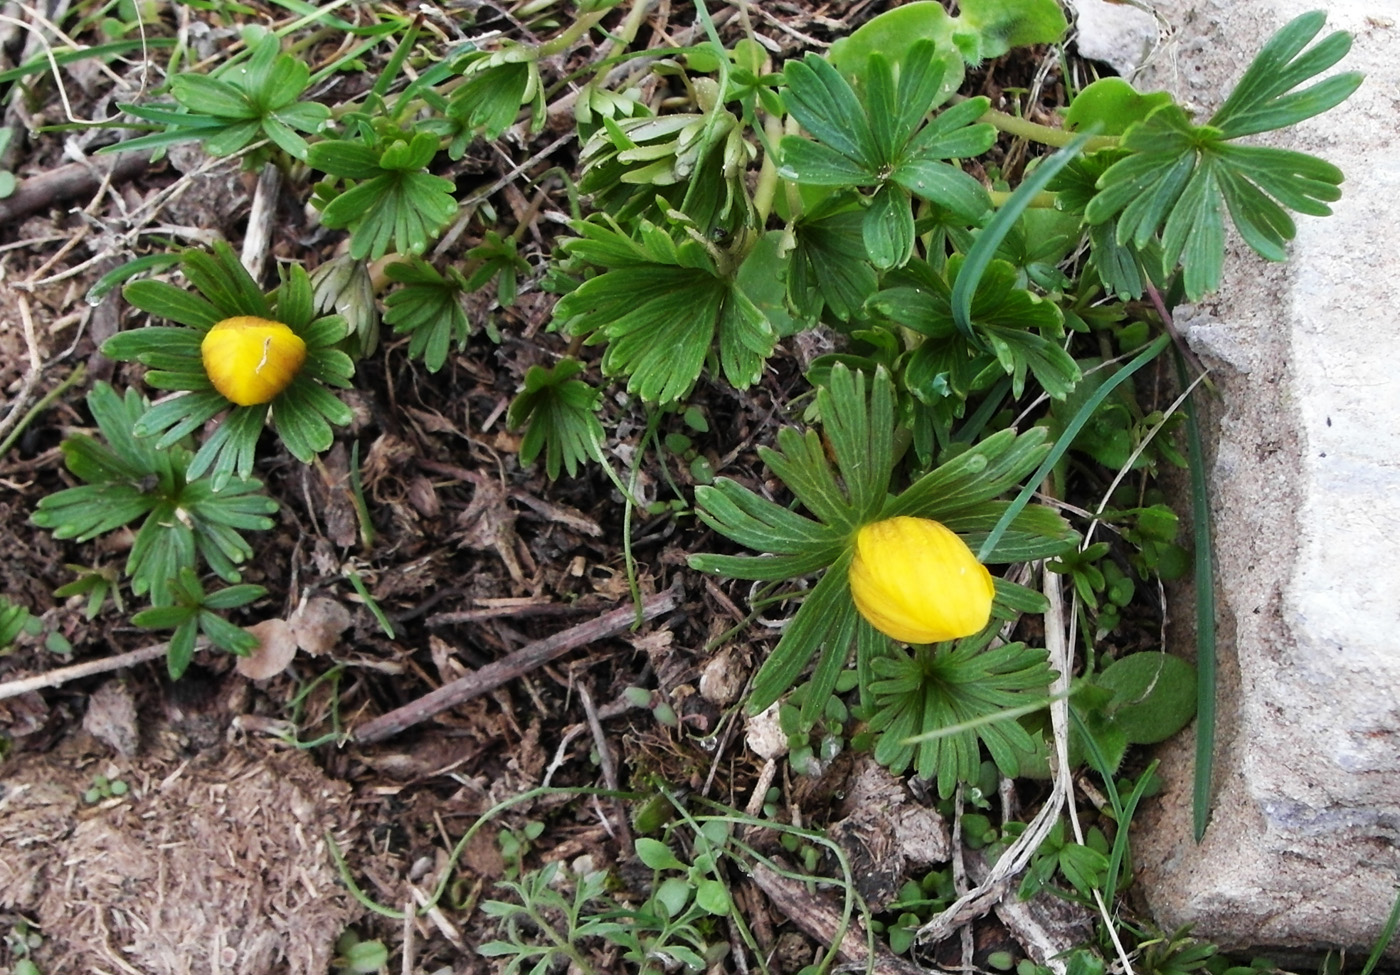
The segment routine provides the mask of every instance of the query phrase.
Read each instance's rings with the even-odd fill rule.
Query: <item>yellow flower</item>
[[[892,638],[912,644],[923,644],[963,638],[981,630],[989,620],[994,590],[993,579],[959,536],[935,520],[900,516],[865,525],[858,531],[855,555],[849,570],[849,580],[856,607],[871,625]]]
[[[246,406],[270,402],[290,384],[304,363],[307,354],[305,341],[284,324],[252,316],[238,316],[220,321],[212,327],[201,342],[201,354],[204,367],[215,389],[237,405]]]

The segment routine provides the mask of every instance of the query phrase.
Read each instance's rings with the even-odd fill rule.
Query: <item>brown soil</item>
[[[304,467],[273,446],[261,452],[256,472],[280,506],[275,530],[249,535],[257,549],[243,576],[270,593],[235,622],[287,619],[316,601],[334,617],[279,676],[252,681],[226,656],[203,652],[187,677],[172,685],[161,660],[0,701],[0,727],[10,752],[0,771],[0,933],[24,917],[44,935],[34,955],[44,972],[326,972],[336,937],[348,926],[389,946],[393,970],[479,972],[499,970],[472,949],[495,934],[495,923],[473,908],[510,869],[496,836],[534,820],[547,825],[524,854],[526,867],[584,857],[629,877],[629,823],[617,806],[561,792],[514,805],[452,860],[448,853],[484,811],[543,785],[651,790],[658,783],[741,810],[750,805],[765,763],[746,748],[736,695],[777,636],[756,626],[713,648],[712,641],[744,619],[749,585],[705,579],[685,568],[685,555],[725,545],[689,516],[636,514],[631,529],[642,597],[677,588],[680,604],[637,630],[599,638],[375,745],[293,747],[355,728],[538,640],[628,604],[621,499],[600,473],[553,482],[517,463],[518,435],[505,427],[505,410],[527,369],[563,351],[563,340],[546,330],[554,300],[528,280],[512,309],[478,294],[471,342],[430,375],[397,338],[361,366],[348,399],[358,417],[316,465]],[[0,461],[0,594],[27,607],[73,648],[66,660],[29,637],[0,662],[0,682],[146,647],[156,638],[113,607],[87,621],[81,599],[55,599],[72,563],[120,571],[133,538],[120,532],[88,545],[59,542],[27,520],[40,497],[73,484],[57,447],[66,435],[93,427],[81,396],[96,379],[139,385],[139,369],[113,364],[94,351],[103,338],[144,321],[114,293],[94,307],[83,296],[102,273],[165,245],[243,240],[255,177],[186,145],[104,179],[112,158],[89,155],[113,139],[113,130],[38,131],[65,111],[49,76],[31,76],[4,116],[17,136],[8,164],[26,186],[55,194],[0,202],[0,406],[23,412],[84,366],[87,377],[43,407]],[[856,772],[844,762],[818,784],[777,779],[793,817],[810,826],[837,822],[868,857],[870,895],[880,899],[935,858],[904,830],[933,816],[900,782],[865,769],[859,787],[885,795],[880,813],[841,805]],[[508,138],[439,169],[469,197],[525,165],[488,198],[506,232],[526,220],[522,252],[540,270],[569,209],[562,183],[545,172],[570,162],[571,147],[535,158],[559,136],[548,130],[536,140]],[[718,472],[758,485],[766,475],[754,449],[797,409],[801,361],[780,351],[759,386],[744,393],[703,385],[690,400],[707,416],[709,434],[686,429],[678,415],[663,419],[658,434],[684,431]],[[642,454],[635,491],[646,501],[687,500],[693,483],[686,461],[644,445],[646,418],[609,398],[605,420],[615,468]],[[756,25],[786,56],[850,30],[883,4],[767,3]],[[735,893],[776,972],[810,963],[820,947],[793,925],[780,891],[734,876]],[[310,269],[337,254],[344,238],[308,217],[306,185],[292,182],[277,199],[269,265],[296,260]],[[110,76],[85,63],[64,70],[67,95],[78,118],[107,118],[141,86],[141,64],[113,60]],[[183,32],[214,52],[229,31],[186,8],[154,33]],[[691,11],[662,2],[642,38],[655,47],[691,27]],[[351,895],[330,854],[334,843],[366,898],[413,915],[408,924],[369,911]],[[679,715],[674,729],[622,697],[627,687],[647,687]],[[348,476],[356,448],[375,538],[364,543]],[[510,28],[494,4],[483,4],[471,33]],[[126,794],[83,801],[98,775],[127,784]],[[979,954],[1009,944],[1003,926],[978,927]],[[394,628],[387,634],[348,579],[356,574]],[[475,219],[444,256],[457,261],[480,237]],[[278,6],[255,4],[250,23],[291,20]],[[12,59],[32,34],[12,33],[0,39]],[[309,52],[314,64],[333,53],[334,38]],[[446,877],[446,895],[429,910],[423,907]],[[598,971],[623,971],[620,960],[602,957]],[[891,955],[876,970],[906,971]]]

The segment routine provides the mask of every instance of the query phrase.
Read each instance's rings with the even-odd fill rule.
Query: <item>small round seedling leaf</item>
[[[696,890],[696,900],[699,907],[712,915],[721,916],[728,914],[731,908],[731,904],[727,888],[721,881],[712,879],[699,880]]]
[[[1108,666],[1096,679],[1096,685],[1115,693],[1105,711],[1132,744],[1149,744],[1163,741],[1183,728],[1194,717],[1196,697],[1196,671],[1189,662],[1162,652],[1142,652],[1125,657]]]
[[[689,880],[681,877],[670,877],[657,886],[654,895],[654,900],[667,917],[676,917],[683,911],[690,900],[693,889]]]
[[[651,838],[638,838],[635,847],[638,858],[646,865],[656,870],[672,869],[677,870],[683,870],[687,869],[686,865],[677,858],[665,843]]]

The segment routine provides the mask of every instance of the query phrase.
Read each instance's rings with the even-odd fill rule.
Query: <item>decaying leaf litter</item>
[[[150,971],[354,970],[355,941],[381,940],[403,971],[497,971],[505,890],[545,906],[529,936],[575,911],[557,890],[593,890],[623,914],[666,901],[652,871],[673,871],[706,916],[676,943],[704,946],[710,970],[798,971],[835,951],[879,973],[956,966],[1058,965],[1052,955],[1094,936],[1094,911],[1045,896],[1021,903],[1014,890],[1076,869],[1076,846],[1064,837],[1060,809],[1130,817],[1149,780],[1130,756],[1136,791],[1109,800],[1061,767],[1047,781],[990,779],[958,788],[945,817],[923,780],[905,781],[849,748],[800,774],[741,706],[755,670],[777,641],[782,617],[745,611],[758,589],[693,572],[689,556],[735,549],[688,511],[692,489],[718,472],[765,496],[782,491],[756,450],[811,407],[803,376],[817,356],[844,347],[832,332],[805,332],[779,347],[749,389],[703,380],[680,408],[648,413],[620,393],[601,403],[609,478],[595,464],[557,481],[522,465],[511,398],[569,345],[547,329],[556,302],[539,277],[576,208],[575,88],[558,87],[532,131],[500,115],[501,139],[462,142],[460,158],[435,161],[431,179],[453,187],[459,214],[430,255],[436,265],[501,268],[496,286],[470,291],[448,348],[384,332],[382,353],[360,360],[333,446],[303,465],[264,434],[254,470],[279,508],[242,575],[267,594],[234,617],[264,644],[251,658],[201,652],[179,682],[167,679],[151,634],[112,610],[89,618],[84,597],[54,598],[76,569],[105,595],[135,539],[129,530],[86,545],[59,542],[27,521],[39,498],[72,484],[57,444],[94,428],[81,394],[99,380],[135,387],[143,370],[95,351],[140,315],[114,292],[89,304],[90,286],[125,261],[167,245],[210,247],[227,240],[266,286],[280,267],[329,268],[346,253],[345,214],[328,207],[321,218],[271,165],[250,173],[182,142],[160,155],[93,156],[112,128],[62,126],[63,120],[106,120],[157,83],[163,44],[134,57],[31,74],[6,108],[19,191],[0,204],[4,216],[0,381],[11,407],[0,428],[20,434],[0,462],[0,593],[31,608],[39,624],[0,665],[0,721],[10,742],[0,828],[17,857],[0,874],[0,920],[40,928],[33,955],[45,966]],[[714,25],[725,40],[749,34],[779,60],[826,48],[883,8],[777,3],[715,10]],[[963,88],[1033,122],[1054,122],[1067,65],[1081,88],[1092,69],[1042,47],[988,61]],[[288,27],[294,18],[276,5],[224,16],[180,6],[164,11],[161,30],[212,60],[246,22]],[[664,49],[704,40],[692,10],[665,3],[642,8],[635,49]],[[1052,598],[1045,633],[1028,617],[1013,638],[1047,646],[1058,695],[1068,687],[1062,606]],[[366,93],[386,66],[383,49],[366,47],[363,70],[323,78],[328,103]],[[1124,605],[1123,647],[1157,647],[1161,607],[1145,599]],[[1024,168],[1026,143],[1004,138],[970,171],[991,180]],[[571,963],[601,972],[643,962],[596,938]],[[471,36],[528,31],[514,10],[474,7]],[[18,64],[41,52],[41,17],[4,22]],[[344,54],[350,37],[326,29],[302,49],[314,66]],[[390,279],[429,290],[452,282],[427,265],[394,265]],[[888,934],[866,941],[868,910],[882,930],[923,928],[933,943],[909,950]],[[675,852],[648,835],[675,817],[695,828]],[[580,49],[562,47],[541,67],[553,80],[579,65]],[[425,10],[414,25],[446,39],[464,23]],[[659,106],[679,83],[659,70],[639,96]],[[935,894],[953,905],[935,918],[900,912]],[[1061,851],[1018,879],[1042,839]],[[1029,820],[1019,844],[992,826]],[[335,175],[346,162],[325,148],[318,168]],[[1061,697],[1050,709],[1060,735],[1069,720]],[[291,129],[267,129],[278,145],[301,140]],[[1104,488],[1090,478],[1084,508]],[[988,843],[1005,854],[989,868]]]

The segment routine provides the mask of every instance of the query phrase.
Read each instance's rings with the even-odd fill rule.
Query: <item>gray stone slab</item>
[[[1214,817],[1200,846],[1191,839],[1192,750],[1189,734],[1162,750],[1165,791],[1141,824],[1135,847],[1145,900],[1163,927],[1193,924],[1197,934],[1236,948],[1293,949],[1370,948],[1394,900],[1400,869],[1400,573],[1391,519],[1400,490],[1400,26],[1400,3],[1395,0],[1163,0],[1153,6],[1179,30],[1149,69],[1149,80],[1200,108],[1202,119],[1218,105],[1264,40],[1295,15],[1322,6],[1329,11],[1327,28],[1353,32],[1354,47],[1339,69],[1364,71],[1368,80],[1346,104],[1293,130],[1261,140],[1321,155],[1345,170],[1344,196],[1330,218],[1301,217],[1289,264],[1270,266],[1234,240],[1221,293],[1178,316],[1188,340],[1212,368],[1219,395],[1210,408],[1214,456],[1210,473],[1216,546],[1221,676]],[[1178,631],[1190,626],[1190,597],[1175,602]]]

